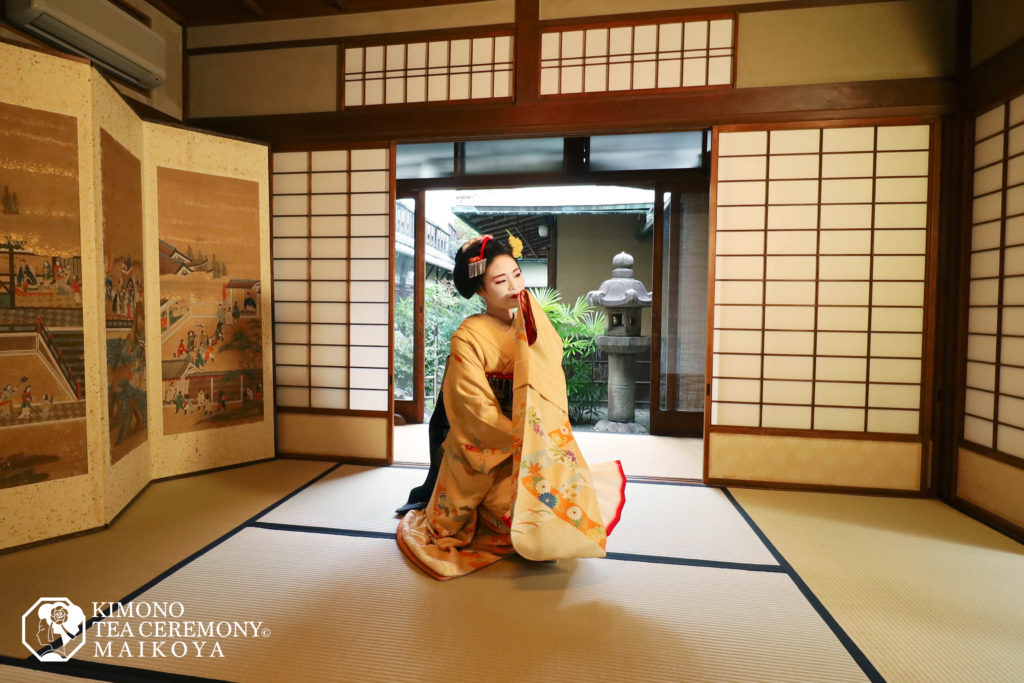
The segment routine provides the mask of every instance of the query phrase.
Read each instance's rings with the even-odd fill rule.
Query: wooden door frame
[[[703,411],[684,411],[674,410],[678,373],[670,371],[666,379],[667,411],[660,410],[661,394],[662,308],[664,295],[668,294],[662,284],[665,279],[664,206],[662,199],[665,193],[670,193],[672,197],[669,221],[669,283],[673,279],[672,274],[680,272],[679,249],[682,238],[682,198],[687,192],[694,191],[710,192],[710,175],[707,186],[697,189],[678,182],[660,182],[655,185],[653,274],[651,372],[650,429],[651,434],[697,438],[703,436],[707,400]],[[678,325],[674,306],[667,324],[670,329]],[[670,368],[675,365],[673,356]]]
[[[418,424],[424,422],[425,402],[425,380],[424,376],[425,368],[424,309],[426,269],[425,265],[426,243],[425,193],[423,189],[402,192],[396,189],[395,196],[396,203],[401,199],[411,199],[415,200],[414,221],[414,290],[413,313],[413,401],[394,400],[394,414],[404,419],[406,423]],[[395,282],[393,276],[391,285],[393,290]],[[394,354],[394,344],[392,344],[392,357]]]

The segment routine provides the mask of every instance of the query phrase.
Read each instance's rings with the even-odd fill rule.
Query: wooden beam
[[[189,26],[187,17],[164,0],[147,0],[148,4],[165,15],[176,23],[183,27]]]
[[[191,125],[264,141],[277,146],[303,147],[374,140],[417,141],[443,141],[543,135],[585,135],[616,132],[645,132],[696,129],[725,124],[934,115],[949,114],[956,106],[955,80],[944,78],[927,78],[777,87],[699,90],[692,92],[614,95],[604,94],[591,97],[546,97],[534,102],[498,102],[352,107],[340,112],[192,119]]]
[[[266,15],[266,10],[259,4],[258,0],[237,0],[244,8],[258,18],[264,18]]]
[[[969,112],[977,112],[1002,100],[1020,93],[1024,88],[1024,39],[1020,39],[995,55],[972,69],[967,78],[967,103]]]
[[[540,74],[540,49],[541,41],[539,23],[539,0],[516,0],[515,9],[516,32],[515,37],[515,60],[514,89],[516,101],[520,103],[536,102],[539,98],[540,90],[539,78]]]

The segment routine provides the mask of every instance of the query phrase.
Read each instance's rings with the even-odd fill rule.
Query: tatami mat
[[[52,673],[40,670],[32,670],[20,667],[0,665],[0,681],[7,683],[36,683],[60,681],[67,683],[73,683],[76,681],[88,681],[90,679]]]
[[[608,552],[721,562],[778,565],[770,553],[720,490],[706,487],[640,483],[629,483],[626,490],[627,502],[619,525],[609,539]],[[397,525],[394,509],[405,501],[410,488],[421,483],[427,471],[420,469],[342,466],[258,520],[267,523],[393,533]]]
[[[733,489],[732,493],[849,635],[867,653],[881,674],[891,681],[949,681],[1024,682],[1024,547],[940,502],[929,500]]]
[[[423,483],[427,473],[426,469],[395,467],[384,468],[378,467],[344,465],[256,521],[270,523],[325,527],[389,533],[394,533],[398,523],[394,510],[406,502],[410,489]]]
[[[720,489],[706,487],[640,483],[626,483],[626,503],[619,524],[608,539],[607,551],[612,552],[723,562],[776,565],[775,559]]]
[[[41,596],[62,596],[82,606],[101,601],[118,600],[331,467],[333,463],[292,460],[276,460],[194,476],[153,483],[128,507],[109,529],[0,556],[0,654],[19,657],[29,656],[21,642],[20,617]]]
[[[312,680],[381,683],[451,680],[504,682],[545,681],[615,682],[630,681],[862,681],[865,675],[786,574],[608,560],[563,561],[553,565],[510,559],[458,581],[437,583],[406,563],[393,540],[249,528],[243,530],[141,595],[139,602],[181,601],[186,619],[201,621],[261,621],[268,631],[257,637],[220,639],[224,658],[110,659],[120,665],[242,681]]]
[[[640,476],[700,480],[703,475],[703,441],[699,438],[684,438],[646,435],[612,434],[578,431],[574,435],[586,460],[595,463],[620,459],[628,476]],[[401,425],[394,428],[394,458],[396,462],[429,463],[427,424]]]

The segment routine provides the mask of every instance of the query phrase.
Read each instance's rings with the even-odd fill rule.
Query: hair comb
[[[471,278],[482,276],[486,270],[486,260],[484,257],[484,251],[487,244],[491,237],[490,235],[485,235],[480,240],[480,250],[478,255],[470,258],[468,265],[468,276]]]

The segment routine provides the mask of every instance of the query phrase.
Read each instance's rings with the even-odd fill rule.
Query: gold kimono
[[[625,478],[618,462],[604,463],[591,471],[581,455],[569,425],[560,338],[532,296],[523,291],[518,311],[510,326],[486,314],[468,317],[451,338],[451,353],[443,388],[450,427],[434,491],[425,509],[409,512],[399,523],[397,538],[402,551],[430,576],[441,580],[462,576],[514,552],[534,560],[604,556],[606,536],[618,520],[624,500]],[[512,419],[503,414],[489,383],[488,375],[513,376]]]

